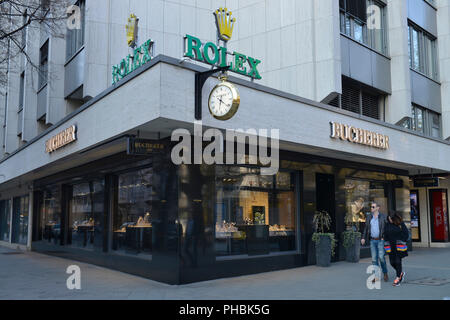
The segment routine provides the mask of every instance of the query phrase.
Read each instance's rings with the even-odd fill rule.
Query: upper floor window
[[[4,129],[6,126],[7,121],[8,107],[8,93],[5,93],[5,99],[4,110],[3,127]]]
[[[21,32],[21,43],[22,49],[25,48],[26,44],[26,41],[27,27],[24,27]],[[23,21],[22,20],[22,25],[25,26],[27,22],[27,15],[26,10],[22,17]]]
[[[80,12],[80,18],[81,20],[79,25],[81,27],[77,29],[75,25],[73,29],[67,29],[66,38],[66,60],[68,60],[77,53],[84,44],[85,39],[84,35],[85,31],[85,0],[78,0],[75,5],[79,8]]]
[[[329,103],[330,105],[365,116],[375,119],[380,120],[382,114],[381,109],[384,103],[384,96],[378,93],[376,93],[357,84],[344,79],[342,80],[342,94]]]
[[[437,57],[436,38],[432,36],[420,28],[410,24],[409,27],[408,41],[409,45],[409,55],[410,67],[414,70],[419,72],[435,80],[439,79],[438,78],[438,70]]]
[[[19,111],[23,109],[24,99],[25,80],[25,72],[22,72],[20,76],[20,83],[19,100],[19,104],[18,109]]]
[[[39,79],[38,84],[39,89],[40,89],[45,85],[47,84],[48,78],[48,64],[49,44],[49,40],[47,40],[40,49]]]
[[[426,135],[438,138],[441,138],[441,116],[437,113],[432,111],[413,104],[412,107],[412,114],[411,129],[422,133]]]
[[[385,54],[387,53],[386,26],[385,5],[375,0],[340,0],[340,26],[341,32],[357,41],[362,43],[379,52]]]

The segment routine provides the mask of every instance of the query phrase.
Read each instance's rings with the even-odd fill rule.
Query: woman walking
[[[402,269],[402,258],[408,256],[407,250],[407,246],[406,242],[409,237],[409,232],[400,215],[396,213],[388,215],[388,222],[385,227],[384,240],[385,238],[385,251],[389,254],[389,258],[391,266],[395,269],[396,273],[396,277],[393,283],[393,286],[399,286],[405,277],[405,273]]]

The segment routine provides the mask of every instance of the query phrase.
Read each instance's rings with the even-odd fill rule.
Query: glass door
[[[4,200],[0,201],[0,240],[9,242],[10,232],[10,200]]]
[[[28,216],[29,198],[27,195],[22,197],[17,197],[13,199],[13,204],[12,227],[12,237],[11,242],[26,245],[28,237]]]
[[[71,198],[69,204],[69,220],[68,245],[74,247],[93,250],[93,249],[102,250],[103,246],[104,218],[104,181],[90,181],[84,183],[76,184],[72,186]]]

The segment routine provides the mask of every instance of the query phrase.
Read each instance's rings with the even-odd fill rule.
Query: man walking
[[[371,252],[372,260],[372,264],[378,266],[380,261],[381,266],[384,276],[384,281],[386,282],[389,280],[387,270],[385,258],[384,243],[384,232],[386,220],[387,218],[385,214],[379,212],[380,207],[379,204],[373,201],[371,205],[371,214],[367,215],[366,223],[361,241],[361,244],[364,245],[368,241],[370,241]]]

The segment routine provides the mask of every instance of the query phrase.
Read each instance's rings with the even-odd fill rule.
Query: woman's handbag
[[[407,246],[406,242],[405,242],[398,240],[396,244],[396,247],[397,251],[402,252],[406,252],[407,250]]]
[[[406,242],[405,242],[398,240],[397,239],[396,246],[396,250],[400,252],[406,252],[407,250],[407,246]],[[385,252],[389,254],[390,253],[392,252],[392,249],[389,242],[385,242],[384,248]]]

